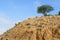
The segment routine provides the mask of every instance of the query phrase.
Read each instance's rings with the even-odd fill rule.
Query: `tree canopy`
[[[37,11],[39,12],[37,13],[41,13],[45,15],[43,16],[47,16],[47,13],[53,10],[54,10],[52,6],[48,5],[41,5],[43,6],[39,6]]]

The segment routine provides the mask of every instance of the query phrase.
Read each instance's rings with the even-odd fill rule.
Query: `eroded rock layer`
[[[6,32],[2,35],[0,36],[0,40],[60,40],[60,16],[43,16],[43,17],[29,18],[29,19],[22,22],[20,22],[17,24],[11,29]]]

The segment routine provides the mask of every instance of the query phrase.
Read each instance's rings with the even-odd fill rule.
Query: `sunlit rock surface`
[[[14,24],[16,25],[11,29],[6,32],[0,36],[0,40],[60,40],[60,16],[42,16],[44,17],[40,17],[30,18],[22,22],[19,22],[18,24]]]

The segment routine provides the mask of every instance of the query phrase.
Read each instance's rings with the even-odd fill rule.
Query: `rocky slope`
[[[18,24],[14,24],[16,25],[11,29],[6,32],[2,35],[0,36],[0,40],[60,40],[60,16],[45,16],[41,17],[29,18],[29,19],[22,22],[19,22]]]

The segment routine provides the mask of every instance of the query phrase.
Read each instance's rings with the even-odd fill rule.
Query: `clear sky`
[[[14,24],[18,22],[26,19],[30,17],[41,16],[43,15],[41,14],[37,14],[37,7],[43,5],[47,5],[45,4],[50,5],[55,9],[55,10],[49,13],[52,14],[57,14],[60,9],[60,0],[0,0],[0,34],[1,34],[14,26]]]

